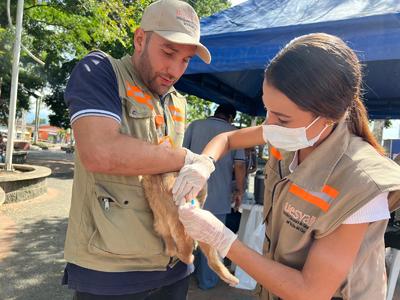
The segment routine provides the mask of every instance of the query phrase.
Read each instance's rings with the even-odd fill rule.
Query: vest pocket
[[[125,99],[124,103],[124,107],[127,117],[127,122],[126,126],[129,128],[125,130],[133,137],[146,141],[152,142],[152,134],[151,132],[156,130],[153,115],[153,110],[144,104],[135,102],[131,100]]]
[[[152,117],[152,110],[149,108],[143,105],[138,104],[134,104],[131,102],[127,102],[127,105],[128,115],[133,118],[137,118],[141,119],[144,118],[148,118]]]
[[[153,228],[153,215],[144,196],[142,186],[134,186],[112,182],[107,182],[101,183],[97,182],[95,185],[95,194],[92,200],[92,209],[95,227],[88,244],[88,251],[94,254],[124,258],[144,258],[163,254],[163,245],[162,240],[158,237]]]

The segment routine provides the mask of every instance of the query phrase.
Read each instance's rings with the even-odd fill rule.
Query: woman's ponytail
[[[355,97],[352,104],[350,108],[348,120],[348,127],[351,132],[356,135],[362,138],[367,142],[373,146],[380,154],[384,155],[385,151],[383,147],[379,144],[375,137],[369,128],[369,123],[367,115],[367,111],[363,103],[359,97]]]

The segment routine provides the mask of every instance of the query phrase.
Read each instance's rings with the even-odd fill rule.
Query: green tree
[[[199,119],[203,119],[211,115],[211,108],[212,102],[205,100],[193,95],[187,95],[188,105],[188,122]],[[186,2],[190,3],[200,17],[205,17],[230,7],[230,2],[226,0],[187,0]]]
[[[211,108],[212,102],[205,100],[204,100],[193,95],[187,95],[186,97],[187,99],[188,105],[187,122],[191,122],[198,119],[204,119],[211,115]]]
[[[251,116],[247,114],[239,112],[236,117],[235,119],[235,123],[239,125],[240,128],[247,127],[251,126],[252,122],[256,117],[255,116]],[[266,117],[257,117],[256,121],[256,125],[260,125],[264,122],[265,118]]]
[[[11,79],[13,43],[15,34],[13,28],[8,27],[7,18],[0,18],[0,125],[7,125],[8,119]],[[23,110],[29,110],[29,96],[33,96],[33,92],[43,86],[45,82],[42,76],[42,72],[37,65],[32,63],[25,55],[21,55],[20,61],[19,82],[17,90],[18,94],[17,103],[17,116],[20,117]],[[3,4],[0,8],[0,15],[6,16],[6,12]],[[30,42],[24,36],[22,40],[24,44],[28,44]]]
[[[44,89],[46,93],[44,101],[54,114],[49,116],[50,124],[66,128],[70,126],[68,113],[63,99],[63,95],[68,78],[75,64],[91,50],[100,49],[115,57],[121,57],[127,53],[132,53],[133,49],[132,41],[134,32],[139,25],[143,11],[153,0],[109,0],[105,1],[89,0],[50,0],[44,1],[26,0],[24,6],[23,32],[22,43],[46,64],[42,66],[38,65],[25,51],[21,51],[21,60],[20,79],[18,89],[18,114],[23,109],[29,110],[29,97],[36,90]],[[8,107],[10,86],[12,55],[12,47],[14,40],[14,29],[9,27],[7,18],[0,18],[0,123],[6,123],[8,116]],[[229,7],[230,3],[226,0],[188,0],[200,16],[207,16],[222,9]],[[202,110],[199,106],[210,104],[191,97],[189,113],[195,117],[197,112]],[[15,25],[16,1],[11,1],[11,18]],[[7,16],[6,0],[0,7],[0,16]]]
[[[63,96],[68,77],[77,61],[78,61],[91,50],[100,49],[114,56],[119,57],[132,51],[132,35],[139,23],[139,18],[143,10],[151,1],[147,0],[135,1],[97,1],[93,0],[65,1],[53,0],[40,5],[36,4],[25,8],[27,21],[30,35],[35,37],[33,47],[42,53],[46,63],[45,70],[48,85],[52,91],[43,100],[55,114],[49,116],[50,124],[65,128],[69,127],[69,118]]]

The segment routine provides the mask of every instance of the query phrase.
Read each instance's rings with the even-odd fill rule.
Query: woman
[[[383,237],[389,216],[389,204],[392,209],[395,203],[400,201],[400,168],[383,155],[383,150],[369,130],[366,110],[361,100],[361,66],[354,52],[338,37],[321,33],[307,35],[294,39],[274,58],[266,69],[263,87],[263,101],[268,114],[264,125],[222,134],[213,139],[202,153],[217,160],[229,150],[268,143],[269,151],[269,160],[266,166],[264,206],[266,234],[263,256],[251,250],[237,240],[235,235],[208,212],[185,205],[180,208],[180,218],[187,231],[193,238],[210,244],[217,248],[222,257],[226,256],[247,272],[263,286],[262,299],[384,299],[386,290]],[[192,198],[206,181],[212,169],[204,164],[195,163],[182,168],[173,190],[176,201]]]

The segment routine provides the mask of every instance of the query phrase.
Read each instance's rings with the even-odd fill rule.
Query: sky
[[[386,129],[384,129],[383,134],[383,139],[390,139],[399,138],[400,136],[400,120],[392,120],[392,125],[390,128]]]
[[[28,124],[32,123],[35,117],[36,106],[36,102],[35,98],[31,97],[30,100],[30,110],[26,115],[26,123]],[[48,122],[48,115],[52,113],[46,106],[45,103],[42,102],[40,106],[39,120],[40,119],[46,119],[46,122]]]
[[[234,6],[241,3],[247,1],[245,0],[231,0],[232,6]]]

